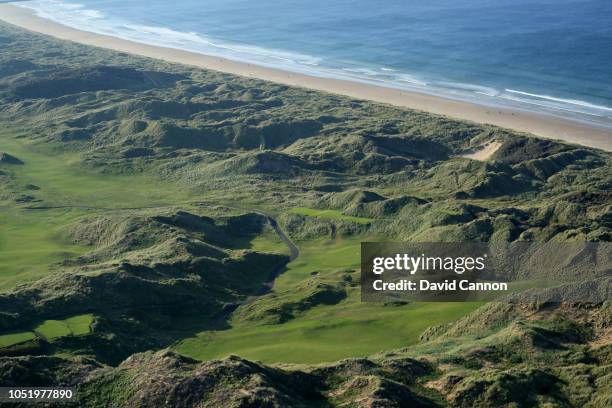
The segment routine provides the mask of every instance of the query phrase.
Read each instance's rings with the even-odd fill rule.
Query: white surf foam
[[[139,24],[109,15],[76,2],[53,0],[35,0],[19,5],[31,9],[39,16],[78,29],[125,39],[151,45],[162,46],[226,58],[237,61],[281,69],[315,76],[350,80],[394,88],[427,92],[437,95],[469,100],[487,104],[512,103],[536,106],[548,111],[569,112],[594,116],[602,116],[609,119],[612,108],[574,99],[567,99],[518,90],[508,89],[504,91],[489,87],[465,83],[425,79],[412,74],[383,66],[361,67],[355,64],[342,67],[318,57],[289,51],[265,48],[253,45],[240,44],[214,39],[201,33],[180,31],[166,27]]]
[[[506,92],[519,95],[526,96],[539,99],[556,102],[564,104],[574,105],[587,108],[607,111],[612,113],[612,108],[606,106],[594,104],[588,102],[572,99],[567,99],[550,96],[546,95],[542,95],[521,91],[509,89],[505,89]]]
[[[500,95],[499,97],[503,99],[513,101],[522,104],[526,104],[533,105],[549,109],[550,110],[554,110],[574,113],[578,113],[586,115],[599,117],[603,117],[603,115],[596,113],[590,112],[583,110],[578,110],[567,107],[559,106],[551,106],[550,104],[544,103],[539,102],[522,98],[513,97],[508,95]]]
[[[165,27],[136,24],[107,16],[99,10],[90,9],[81,4],[71,3],[55,0],[37,0],[20,5],[31,9],[39,16],[75,28],[100,34],[104,34],[151,45],[163,46],[228,58],[240,61],[278,67],[279,64],[317,66],[320,62],[320,58],[303,54],[215,40],[197,32],[184,32]]]

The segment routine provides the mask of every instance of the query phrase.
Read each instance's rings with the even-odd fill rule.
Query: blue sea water
[[[39,15],[73,27],[147,43],[184,49],[313,75],[342,78],[419,91],[494,105],[508,105],[612,126],[612,0],[253,0],[38,0],[20,4],[34,9]]]

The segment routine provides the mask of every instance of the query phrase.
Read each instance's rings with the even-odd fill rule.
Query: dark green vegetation
[[[611,227],[612,156],[607,153],[398,108],[217,73],[57,41],[0,25],[0,351],[0,383],[6,385],[78,384],[84,406],[438,406],[610,406],[610,306],[415,303],[373,304],[359,302],[359,242],[368,240],[475,241],[553,240],[610,241]],[[503,144],[490,160],[481,162],[460,157],[464,152],[493,139]],[[605,290],[609,277],[588,276]]]
[[[193,406],[216,407],[222,406],[321,407],[344,406],[369,407],[436,407],[446,405],[461,407],[541,406],[550,407],[608,407],[612,401],[611,386],[610,307],[580,308],[554,308],[520,307],[508,304],[490,304],[454,323],[434,328],[424,333],[423,343],[413,347],[377,354],[367,358],[349,359],[323,365],[272,367],[233,356],[218,360],[201,363],[168,351],[137,353],[115,367],[106,367],[84,358],[69,359],[50,356],[6,358],[0,360],[0,377],[5,385],[36,384],[79,384],[81,406]]]

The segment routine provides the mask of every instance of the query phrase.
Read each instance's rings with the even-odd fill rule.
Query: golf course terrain
[[[612,153],[497,128],[360,100],[179,65],[53,39],[0,23],[0,386],[75,386],[80,406],[205,407],[499,407],[608,407],[612,405],[612,310],[609,303],[549,304],[536,302],[361,302],[360,242],[382,241],[503,243],[516,241],[609,242],[612,237]],[[610,275],[593,271],[583,277],[593,290],[609,291]],[[492,144],[499,148],[485,161],[463,156]]]

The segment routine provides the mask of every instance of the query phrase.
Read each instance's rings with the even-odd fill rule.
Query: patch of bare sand
[[[476,148],[468,153],[460,155],[460,157],[468,158],[474,160],[485,161],[489,160],[494,153],[501,147],[503,143],[499,141],[492,141]]]

